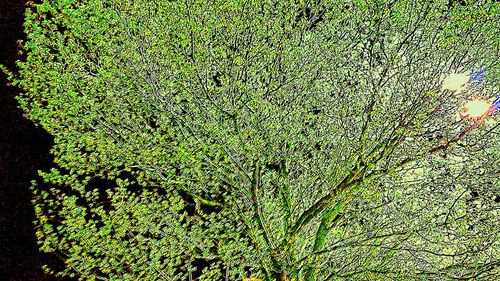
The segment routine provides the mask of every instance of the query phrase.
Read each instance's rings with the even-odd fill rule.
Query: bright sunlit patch
[[[443,81],[442,88],[443,90],[458,91],[469,81],[470,77],[470,72],[465,72],[467,73],[455,73],[451,74],[444,79]]]
[[[489,109],[491,105],[491,102],[485,100],[477,99],[476,100],[468,101],[464,106],[464,110],[465,114],[471,117],[475,118],[483,116]]]

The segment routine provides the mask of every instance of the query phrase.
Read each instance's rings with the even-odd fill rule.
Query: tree
[[[234,280],[248,275],[267,280],[313,280],[474,279],[493,280],[498,271],[498,129],[497,112],[478,118],[455,118],[460,106],[475,95],[490,99],[498,88],[498,3],[483,1],[450,6],[447,1],[149,1],[45,1],[27,10],[25,26],[28,39],[23,45],[27,56],[11,79],[24,91],[18,99],[27,116],[55,137],[53,170],[41,172],[44,182],[33,182],[40,249],[62,254],[68,267],[59,274],[78,276],[83,280]],[[441,89],[441,83],[447,74],[473,68],[489,70],[485,83],[456,92]]]

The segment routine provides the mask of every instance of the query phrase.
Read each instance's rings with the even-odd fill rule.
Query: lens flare
[[[470,117],[477,118],[482,116],[486,113],[487,113],[489,109],[491,106],[491,102],[484,100],[479,99],[475,100],[469,101],[464,105],[464,113]]]
[[[456,91],[460,92],[465,85],[470,79],[470,75],[469,71],[464,73],[453,73],[446,77],[444,79],[442,83],[442,89],[445,90]]]
[[[482,69],[481,70],[475,71],[473,70],[470,77],[470,81],[475,83],[478,84],[482,84],[486,78],[486,70]]]

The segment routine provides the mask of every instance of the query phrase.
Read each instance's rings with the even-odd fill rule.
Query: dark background
[[[5,74],[0,73],[0,280],[13,281],[28,281],[35,280],[39,281],[58,280],[54,277],[45,274],[41,268],[44,263],[60,268],[61,262],[57,257],[38,252],[33,222],[35,219],[34,210],[31,203],[30,181],[37,178],[37,170],[44,170],[50,167],[52,161],[49,151],[52,144],[52,139],[43,129],[35,127],[31,121],[25,119],[15,100],[18,90],[8,85]],[[23,29],[24,8],[27,0],[0,0],[0,62],[10,70],[14,69],[16,59],[21,58],[18,54],[17,41],[24,38]]]

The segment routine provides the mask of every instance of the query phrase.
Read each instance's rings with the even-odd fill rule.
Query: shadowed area
[[[8,85],[5,74],[0,74],[0,276],[1,280],[37,281],[56,280],[55,277],[44,274],[42,264],[49,264],[60,268],[62,264],[60,260],[47,254],[38,251],[33,223],[35,217],[31,200],[30,181],[37,178],[37,170],[46,169],[50,167],[52,161],[49,151],[52,144],[52,139],[43,129],[35,127],[32,122],[24,118],[15,98],[18,90]],[[15,60],[19,58],[17,54],[18,49],[16,42],[24,37],[22,26],[25,0],[1,0],[0,5],[0,63],[11,69],[14,69]]]

